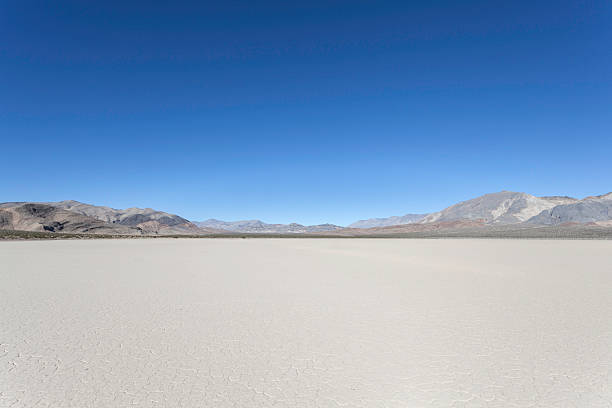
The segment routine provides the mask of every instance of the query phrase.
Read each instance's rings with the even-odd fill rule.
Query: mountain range
[[[230,222],[213,219],[194,223],[199,227],[210,228],[234,232],[251,233],[314,233],[340,230],[342,227],[331,224],[325,224],[306,226],[297,223],[283,224],[271,224],[265,223],[259,220],[247,220]]]
[[[361,228],[365,229],[369,228],[390,226],[417,223],[424,219],[424,218],[430,214],[408,214],[401,216],[393,216],[386,218],[373,218],[362,220],[357,221],[352,223],[347,226],[347,228]]]
[[[359,221],[349,225],[348,228],[378,228],[398,225],[417,224],[430,224],[457,221],[476,221],[484,225],[511,225],[524,223],[528,225],[558,225],[569,223],[608,225],[612,217],[612,193],[580,199],[564,196],[546,196],[540,197],[520,192],[502,191],[485,195],[455,204],[440,211],[428,214],[408,214],[402,217],[377,218]]]
[[[243,233],[348,235],[389,234],[471,228],[495,228],[507,226],[516,226],[522,229],[545,226],[581,225],[585,226],[612,227],[612,193],[580,199],[563,196],[549,196],[539,197],[522,192],[500,191],[461,202],[437,212],[426,214],[409,214],[384,218],[375,218],[357,221],[345,227],[329,224],[305,226],[297,223],[285,224],[268,224],[259,220],[225,221],[210,219],[203,221],[190,221],[180,216],[148,208],[113,209],[109,207],[92,205],[70,200],[57,202],[9,202],[0,204],[0,230],[42,231],[126,235],[199,235]]]

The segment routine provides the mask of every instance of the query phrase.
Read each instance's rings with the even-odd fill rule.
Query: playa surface
[[[133,239],[121,240],[0,242],[0,407],[548,407],[612,407],[612,241],[321,239]]]

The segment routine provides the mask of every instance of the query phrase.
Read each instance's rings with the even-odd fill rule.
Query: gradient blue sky
[[[258,218],[268,222],[332,223],[345,224],[361,218],[437,210],[461,200],[504,189],[543,195],[558,194],[578,197],[612,191],[612,1],[336,1],[282,2],[32,1],[0,1],[0,201],[41,201],[71,199],[119,208],[134,206],[157,208],[197,220]]]

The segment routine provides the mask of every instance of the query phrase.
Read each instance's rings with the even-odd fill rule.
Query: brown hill
[[[132,208],[125,210],[118,210],[107,207],[95,206],[74,201],[64,201],[45,203],[6,203],[0,204],[0,229],[9,230],[58,232],[108,234],[137,235],[196,235],[215,234],[225,232],[210,228],[200,228],[189,221],[179,216],[149,209]]]
[[[9,207],[0,208],[0,229],[9,230],[36,231],[67,232],[109,234],[142,235],[143,231],[139,228],[121,225],[110,224],[95,218],[60,209],[49,205],[32,203],[28,203]]]

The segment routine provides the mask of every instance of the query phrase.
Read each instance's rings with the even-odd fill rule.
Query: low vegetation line
[[[133,235],[111,234],[77,233],[45,232],[38,232],[14,230],[0,230],[0,240],[62,240],[85,239],[150,239],[167,238],[200,239],[215,239],[222,238],[245,239],[279,238],[292,239],[318,238],[367,239],[373,238],[380,239],[443,239],[447,238],[460,239],[557,239],[580,240],[612,240],[612,229],[606,228],[588,228],[580,229],[552,227],[548,228],[540,228],[499,231],[475,230],[461,231],[457,230],[420,232],[389,234],[355,235],[325,234],[304,234],[300,233],[290,234],[244,233],[211,234],[201,235],[176,234],[166,235]]]

